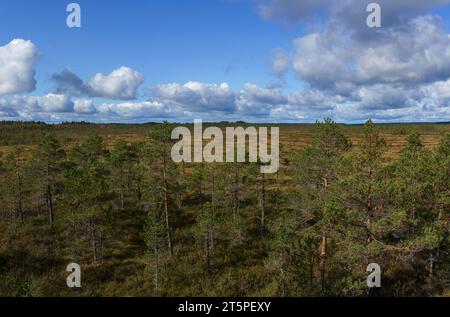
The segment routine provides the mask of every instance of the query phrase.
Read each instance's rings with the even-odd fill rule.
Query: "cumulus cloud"
[[[289,24],[300,22],[312,23],[311,17],[321,17],[325,22],[311,29],[315,30],[293,40],[292,65],[298,79],[309,87],[304,91],[289,95],[287,105],[274,107],[271,114],[291,113],[304,117],[303,109],[309,108],[313,115],[315,110],[320,109],[325,113],[332,110],[339,116],[348,111],[349,117],[362,118],[369,115],[386,120],[411,117],[415,114],[416,118],[434,118],[431,109],[441,112],[443,107],[448,107],[450,99],[450,38],[440,17],[428,14],[436,7],[450,4],[450,0],[411,1],[393,0],[379,0],[382,10],[382,29],[371,29],[366,26],[368,0],[346,0],[337,2],[329,0],[310,1],[288,0],[257,0],[260,15],[267,20],[274,20]]]
[[[98,73],[90,80],[89,85],[96,96],[99,96],[114,99],[135,99],[137,89],[143,82],[144,78],[140,73],[127,67],[122,67],[107,75],[105,75]]]
[[[450,76],[450,40],[448,35],[441,26],[441,19],[433,16],[425,16],[416,18],[411,21],[404,27],[395,28],[387,31],[383,40],[375,46],[363,50],[361,56],[356,61],[356,75],[357,79],[363,82],[368,82],[373,81],[390,83],[401,82],[408,82],[417,83],[430,82],[447,78]]]
[[[430,109],[449,104],[450,91],[447,86],[450,78],[450,38],[444,27],[440,17],[428,15],[412,17],[402,25],[396,25],[378,30],[369,40],[355,36],[342,25],[330,24],[322,29],[295,39],[292,65],[298,79],[308,85],[309,91],[291,95],[289,99],[289,105],[302,107],[306,104],[315,105],[323,104],[323,111],[335,107],[336,115],[349,111],[349,117],[362,118],[368,115],[385,120],[395,120],[415,115],[417,120],[434,118]]]
[[[177,103],[172,100],[168,103],[162,99],[155,99],[144,101],[132,101],[117,103],[105,103],[95,106],[93,101],[89,99],[71,100],[69,96],[61,94],[49,94],[42,96],[16,96],[0,99],[0,118],[9,119],[58,121],[75,120],[91,120],[100,122],[143,121],[156,121],[164,119],[170,119],[178,121],[188,121],[200,117],[206,120],[245,120],[262,122],[267,121],[312,121],[329,116],[339,120],[350,121],[359,121],[371,118],[382,121],[396,120],[413,121],[441,120],[450,114],[449,102],[450,98],[450,81],[428,84],[418,90],[411,88],[405,90],[401,85],[378,84],[370,86],[361,86],[354,90],[351,97],[345,97],[322,90],[306,89],[285,95],[280,88],[268,88],[249,83],[245,84],[241,90],[229,92],[233,95],[233,111],[226,113],[214,111],[207,111],[203,108],[197,110],[184,104]],[[440,101],[443,106],[437,106],[437,95]],[[417,112],[422,116],[417,118]]]
[[[234,91],[227,83],[217,84],[209,84],[197,82],[189,82],[185,84],[175,83],[155,86],[154,98],[146,101],[133,101],[117,103],[102,103],[95,107],[93,99],[80,99],[72,101],[69,95],[60,93],[52,93],[42,96],[24,96],[16,95],[0,100],[0,117],[12,116],[18,119],[31,120],[50,117],[53,121],[63,117],[57,115],[66,113],[66,119],[76,116],[89,116],[89,119],[98,121],[107,120],[119,121],[123,120],[145,120],[173,118],[178,120],[191,119],[200,116],[222,121],[224,113],[230,118],[241,119],[244,114],[250,117],[259,117],[270,113],[271,107],[287,103],[288,99],[279,88],[263,88],[251,83],[246,83],[241,91]]]
[[[36,112],[59,113],[66,113],[74,111],[74,104],[71,100],[69,96],[58,94],[51,93],[43,96],[27,96],[25,97],[16,95],[10,98],[2,99],[0,100],[0,104],[9,109],[19,112]]]
[[[336,104],[342,103],[345,99],[339,96],[328,95],[322,91],[318,90],[307,90],[305,91],[293,93],[288,96],[288,105],[293,108],[309,111],[312,113],[316,113],[322,111],[326,111],[333,110]]]
[[[385,83],[422,83],[445,79],[450,76],[450,40],[447,33],[442,29],[439,18],[432,16],[422,16],[414,19],[403,26],[384,30],[381,38],[378,42],[372,43],[361,42],[350,38],[343,32],[327,29],[320,33],[312,33],[295,40],[295,53],[293,66],[299,78],[319,88],[338,88],[353,85]]]
[[[378,3],[382,9],[382,27],[389,27],[398,26],[405,23],[408,20],[418,15],[423,15],[431,13],[434,8],[450,4],[450,0],[429,0],[425,1],[421,0],[379,0],[375,1],[371,0],[344,0],[342,1],[330,1],[333,3],[329,6],[331,11],[330,15],[331,19],[343,24],[351,30],[365,34],[370,34],[369,30],[366,26],[366,19],[368,14],[366,11],[368,4],[374,2]]]
[[[52,79],[57,85],[56,92],[61,93],[79,96],[98,97],[111,99],[128,100],[135,99],[137,95],[137,91],[144,80],[143,76],[133,69],[126,67],[121,67],[107,75],[98,73],[91,78],[87,84],[73,72],[67,69],[62,71],[61,73],[53,74]]]
[[[142,102],[127,102],[115,104],[102,104],[97,108],[100,114],[105,114],[115,116],[119,118],[132,118],[130,119],[139,118],[167,118],[179,116],[183,112],[179,111],[175,111],[170,107],[166,106],[161,103],[157,101],[144,101]]]
[[[128,67],[121,67],[108,74],[96,73],[90,78],[82,79],[69,68],[51,76],[57,87],[54,92],[43,96],[23,96],[19,94],[35,90],[35,66],[39,58],[39,51],[32,42],[18,39],[0,48],[0,95],[9,95],[0,100],[0,118],[41,119],[87,118],[97,120],[150,120],[154,118],[171,118],[179,120],[200,117],[230,120],[234,118],[248,120],[316,120],[328,115],[346,121],[369,119],[422,121],[447,119],[450,114],[450,38],[442,18],[431,14],[436,7],[450,4],[450,0],[377,0],[382,8],[382,29],[371,29],[366,26],[366,6],[372,0],[256,0],[259,14],[263,19],[279,21],[285,24],[304,22],[309,24],[294,42],[291,49],[274,49],[270,60],[271,74],[280,78],[264,87],[247,82],[240,90],[233,90],[228,83],[206,83],[195,81],[155,85],[150,100],[141,101],[137,93],[145,78],[138,72]],[[301,91],[286,93],[283,87],[294,87],[285,74],[290,66],[294,69]],[[91,98],[112,99],[97,106]]]
[[[377,85],[362,87],[355,93],[358,97],[356,103],[359,107],[360,110],[372,110],[376,109],[379,110],[400,109],[414,106],[423,99],[425,98],[425,95],[418,91],[406,87],[402,85],[383,85],[377,84]]]
[[[246,83],[240,91],[234,91],[228,83],[215,84],[211,84],[196,82],[189,82],[185,84],[174,83],[159,85],[153,88],[155,100],[160,104],[170,107],[175,110],[193,114],[210,114],[215,112],[229,115],[236,114],[241,115],[260,116],[270,114],[270,108],[277,105],[288,103],[288,97],[284,95],[282,91],[278,86],[270,88],[266,87],[260,87],[251,83]]]
[[[236,100],[236,104],[237,112],[243,115],[260,116],[265,116],[269,115],[272,108],[278,105],[285,104],[287,103],[287,97],[283,95],[280,89],[274,88],[262,88],[250,83],[247,83],[237,96]]]
[[[55,94],[49,94],[39,97],[27,97],[26,99],[28,103],[35,103],[39,111],[53,113],[58,113],[73,112],[74,108],[74,104],[69,97],[65,95]]]
[[[2,118],[6,118],[10,119],[11,118],[15,118],[19,116],[19,113],[12,107],[11,103],[8,102],[4,99],[0,99],[0,117]]]
[[[36,46],[31,41],[27,41],[20,39],[14,39],[9,44],[0,47],[0,95],[21,93],[34,91],[36,86],[35,75],[35,70],[34,68],[39,58],[39,52]]]
[[[227,83],[217,84],[209,84],[191,81],[183,85],[177,83],[158,85],[153,88],[153,92],[156,98],[163,103],[171,105],[175,105],[189,111],[200,112],[216,111],[223,112],[230,112],[234,111],[235,107],[234,103],[235,99],[235,95],[232,89]]]
[[[288,70],[290,61],[290,57],[286,51],[280,48],[278,48],[273,51],[273,55],[270,61],[271,70],[273,75],[278,76],[282,76]]]
[[[349,70],[346,61],[345,56],[347,52],[340,44],[335,42],[338,35],[326,32],[327,33],[317,33],[309,34],[300,38],[296,39],[294,43],[296,51],[293,60],[293,67],[299,79],[306,81],[315,87],[324,88],[328,88],[339,82],[350,80]]]
[[[272,104],[274,105],[287,103],[287,98],[283,94],[280,89],[272,88],[263,88],[251,83],[246,83],[242,92],[241,90],[241,96],[247,99],[260,104]]]
[[[274,20],[286,24],[291,24],[299,22],[310,22],[315,18],[326,18],[331,21],[339,23],[353,29],[366,29],[366,22],[367,14],[366,9],[369,3],[376,2],[382,7],[383,17],[383,26],[388,27],[398,24],[406,18],[419,14],[429,13],[434,7],[450,4],[450,0],[429,0],[425,1],[421,0],[379,0],[375,1],[371,0],[343,0],[339,1],[331,0],[256,0],[258,11],[261,17],[266,20]]]
[[[76,100],[74,104],[74,110],[76,113],[83,114],[92,114],[97,112],[97,111],[92,100],[87,100],[83,99],[85,100]]]
[[[84,95],[85,96],[93,96],[93,92],[89,85],[85,84],[82,79],[78,77],[75,73],[68,69],[64,69],[61,73],[56,73],[52,75],[51,79],[57,84],[56,91],[57,93],[61,93],[71,95],[80,96]]]

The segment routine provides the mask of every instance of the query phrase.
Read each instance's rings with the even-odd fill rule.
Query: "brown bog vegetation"
[[[281,151],[281,168],[277,174],[261,175],[258,164],[243,163],[199,164],[174,164],[169,156],[173,142],[169,135],[176,125],[167,124],[121,125],[100,125],[84,123],[57,124],[0,122],[0,296],[435,296],[450,295],[450,124],[413,124],[375,125],[370,121],[365,125],[341,125],[327,120],[313,125],[280,125]],[[82,289],[69,289],[66,285],[66,266],[73,262],[82,265]],[[369,263],[378,263],[382,269],[382,288],[368,289],[366,268]]]

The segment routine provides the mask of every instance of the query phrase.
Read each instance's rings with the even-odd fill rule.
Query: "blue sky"
[[[70,29],[66,25],[66,6],[70,1],[54,0],[0,0],[0,66],[4,64],[4,71],[0,70],[0,120],[42,120],[50,122],[69,120],[85,120],[105,122],[189,121],[196,117],[206,120],[242,120],[262,122],[309,122],[329,116],[344,122],[360,122],[370,118],[380,121],[435,121],[450,120],[450,41],[447,36],[449,19],[448,0],[433,0],[425,5],[420,0],[411,0],[408,7],[399,0],[381,0],[383,27],[379,30],[367,29],[364,0],[345,0],[340,8],[334,1],[272,0],[208,0],[100,1],[78,0],[81,8],[82,27]],[[433,43],[412,39],[426,30]],[[405,45],[416,52],[403,52]]]
[[[270,23],[266,23],[259,18],[250,2],[234,3],[230,1],[204,0],[183,1],[177,0],[153,1],[136,1],[132,3],[123,1],[78,1],[82,9],[82,29],[68,29],[65,24],[66,17],[65,6],[67,2],[59,0],[33,1],[13,1],[1,1],[0,10],[1,27],[0,38],[7,40],[17,38],[31,39],[44,54],[39,68],[45,80],[45,75],[69,67],[75,70],[82,76],[91,76],[93,70],[98,71],[109,72],[119,65],[126,65],[141,72],[146,75],[146,81],[149,85],[164,82],[197,80],[207,82],[219,82],[226,79],[238,87],[247,81],[263,84],[270,79],[266,63],[273,47],[290,45],[291,38],[286,30]]]

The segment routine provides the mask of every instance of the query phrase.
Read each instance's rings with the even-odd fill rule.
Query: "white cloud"
[[[293,60],[293,67],[300,79],[308,82],[313,86],[318,86],[322,88],[327,88],[334,85],[337,81],[344,81],[350,79],[348,67],[345,60],[345,56],[348,52],[335,40],[339,40],[336,34],[329,32],[325,32],[321,34],[317,33],[309,34],[294,41],[296,51]]]
[[[15,95],[8,98],[0,99],[0,110],[6,110],[11,111],[21,116],[34,113],[69,113],[74,111],[74,104],[71,100],[69,96],[51,93],[43,96],[23,96]]]
[[[281,90],[277,88],[263,88],[251,83],[246,83],[243,90],[241,90],[237,96],[236,101],[236,105],[238,113],[249,115],[257,116],[261,116],[268,115],[270,112],[272,107],[282,104],[286,104],[288,100],[286,96],[284,96]]]
[[[288,69],[289,68],[290,58],[287,52],[280,48],[278,48],[274,50],[272,58],[270,62],[272,74],[276,76],[280,76],[284,74]]]
[[[341,1],[327,0],[256,0],[259,12],[263,19],[279,21],[284,24],[307,23],[305,30],[311,30],[295,40],[292,53],[285,53],[292,56],[292,66],[304,89],[300,92],[288,94],[288,104],[273,106],[270,113],[272,117],[283,118],[316,119],[322,115],[331,115],[343,121],[364,120],[370,117],[384,121],[395,120],[425,121],[430,120],[447,120],[450,110],[450,37],[441,17],[430,15],[436,7],[450,5],[450,0],[382,0],[376,1],[382,7],[382,29],[369,29],[366,24],[367,13],[366,8],[372,0],[345,0]]]
[[[295,52],[293,60],[293,67],[299,79],[307,83],[312,91],[319,91],[336,105],[353,105],[361,113],[371,113],[378,110],[393,110],[401,108],[417,108],[416,115],[420,117],[424,109],[417,109],[418,105],[425,104],[434,107],[445,102],[445,83],[450,77],[450,38],[441,25],[441,19],[434,16],[421,16],[412,19],[403,25],[384,29],[370,40],[350,36],[344,29],[328,26],[320,32],[309,34],[295,40]],[[302,98],[307,97],[303,93]]]
[[[250,83],[246,83],[242,92],[241,93],[246,99],[251,100],[257,103],[262,104],[282,104],[287,103],[287,98],[283,94],[280,89],[261,88],[254,84]]]
[[[400,109],[414,106],[424,98],[425,96],[419,91],[412,90],[402,85],[382,84],[375,85],[362,87],[355,92],[355,94],[358,98],[355,104],[357,104],[361,110],[375,110],[373,109],[379,110]]]
[[[52,79],[56,82],[57,86],[56,91],[60,93],[78,96],[97,97],[112,99],[127,100],[135,99],[137,96],[137,90],[143,82],[144,78],[139,72],[127,67],[120,67],[119,69],[115,70],[108,75],[105,75],[98,73],[91,78],[88,83],[84,83],[82,79],[78,77],[75,73],[67,69],[62,71],[61,73],[53,74]]]
[[[290,25],[299,22],[310,22],[315,19],[326,18],[329,20],[338,22],[353,30],[362,30],[367,29],[365,22],[367,17],[366,7],[369,3],[374,2],[380,4],[383,13],[382,17],[383,26],[388,27],[402,23],[405,17],[429,13],[434,7],[450,4],[450,0],[376,0],[342,0],[338,1],[334,0],[256,0],[257,8],[260,15],[264,20],[273,20]]]
[[[450,4],[450,0],[391,0],[347,0],[339,1],[326,0],[330,2],[330,15],[332,20],[335,20],[344,25],[350,30],[367,35],[371,33],[369,28],[366,27],[366,19],[368,14],[366,10],[368,4],[374,2],[378,3],[381,7],[382,11],[382,27],[387,28],[404,24],[409,19],[421,15],[432,14],[432,10],[438,7]]]
[[[301,92],[293,93],[288,96],[288,103],[291,107],[305,111],[308,111],[312,113],[316,113],[322,111],[326,111],[334,109],[336,104],[342,103],[345,100],[342,97],[333,95],[333,96],[325,94],[323,91],[317,90],[307,90]]]
[[[87,100],[83,99],[85,100],[76,100],[74,104],[74,110],[76,113],[83,114],[92,114],[97,112],[97,111],[92,100]]]
[[[152,89],[157,99],[166,104],[176,105],[188,111],[205,112],[211,111],[230,112],[234,111],[234,102],[235,96],[231,88],[227,83],[217,84],[209,84],[192,81],[182,85],[177,83],[158,85]]]
[[[42,112],[54,113],[58,113],[73,112],[74,108],[74,104],[71,100],[69,96],[57,94],[48,94],[41,97],[28,97],[27,100],[29,102],[36,102]]]
[[[441,27],[439,18],[431,16],[417,17],[401,27],[397,27],[385,30],[379,34],[379,40],[368,42],[349,37],[343,30],[327,29],[320,33],[309,34],[295,40],[295,53],[293,65],[298,77],[316,87],[325,88],[338,88],[346,83],[355,85],[385,83],[425,83],[450,78],[450,40],[447,34]]]
[[[401,28],[395,28],[386,33],[381,43],[376,43],[374,45],[362,50],[360,56],[354,59],[356,62],[356,73],[357,79],[363,82],[375,81],[388,83],[407,82],[420,83],[434,81],[450,77],[450,40],[447,33],[441,26],[441,19],[433,16],[424,16],[416,18]]]
[[[166,118],[176,116],[182,113],[179,109],[176,113],[171,107],[166,106],[161,103],[157,101],[145,101],[141,102],[127,102],[115,104],[103,104],[97,107],[97,109],[100,113],[110,115],[116,116],[120,118]]]
[[[135,99],[138,87],[143,83],[144,78],[140,73],[127,67],[121,67],[108,75],[104,75],[99,73],[92,77],[88,84],[90,86],[94,95],[114,99]]]
[[[0,47],[0,95],[13,94],[35,91],[36,82],[34,78],[35,74],[34,68],[39,58],[39,52],[36,46],[31,41],[27,41],[20,39],[14,39],[9,44]]]

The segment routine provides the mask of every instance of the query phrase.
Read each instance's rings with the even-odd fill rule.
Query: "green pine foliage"
[[[171,131],[176,126],[170,123],[121,126],[80,123],[49,125],[42,123],[0,123],[0,178],[0,296],[437,296],[450,294],[450,134],[442,135],[439,145],[431,149],[417,130],[407,134],[408,126],[380,126],[368,121],[364,127],[345,127],[327,119],[304,129],[313,135],[309,145],[289,148],[283,143],[280,172],[264,176],[259,173],[261,163],[175,164],[171,159]],[[65,287],[66,267],[72,261],[82,266],[82,288],[77,290]],[[367,264],[376,262],[382,267],[382,289],[367,289]],[[385,133],[400,130],[406,142],[397,155],[392,157]],[[131,141],[129,134],[140,137]],[[420,130],[434,130],[431,125]],[[356,130],[358,137],[349,139]]]

